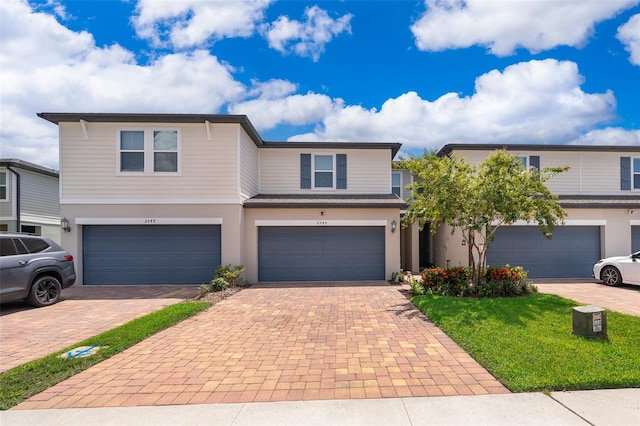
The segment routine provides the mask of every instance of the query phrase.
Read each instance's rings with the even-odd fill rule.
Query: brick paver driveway
[[[541,293],[547,293],[556,295],[573,300],[579,303],[599,306],[603,308],[637,316],[640,316],[640,286],[634,285],[624,285],[617,287],[613,287],[607,286],[596,280],[568,280],[539,279],[533,280]]]
[[[17,366],[45,356],[163,307],[197,295],[199,291],[196,286],[92,287],[79,286],[63,290],[62,301],[52,306],[36,309],[21,303],[8,303],[0,305],[0,373]]]
[[[24,402],[16,409],[152,405],[268,401],[482,394],[509,392],[498,381],[412,306],[399,287],[380,282],[357,285],[257,285],[244,290],[196,316],[168,329]]]

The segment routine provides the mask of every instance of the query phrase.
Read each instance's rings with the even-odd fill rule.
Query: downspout
[[[13,170],[10,165],[6,165],[6,168],[13,173],[16,177],[16,194],[15,192],[16,200],[16,232],[21,232],[21,218],[20,211],[21,213],[20,192],[20,174]]]

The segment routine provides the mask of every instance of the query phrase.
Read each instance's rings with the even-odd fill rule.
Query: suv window
[[[15,247],[11,238],[0,238],[0,256],[6,256],[17,255],[17,252]]]
[[[50,247],[46,242],[40,239],[34,238],[21,238],[22,241],[30,253],[38,253],[43,251]]]

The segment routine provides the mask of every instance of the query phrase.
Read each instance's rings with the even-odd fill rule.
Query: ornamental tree
[[[568,167],[538,169],[534,167],[526,168],[519,159],[503,150],[496,150],[477,165],[471,165],[460,157],[452,156],[439,157],[435,153],[426,152],[421,156],[411,156],[400,161],[399,167],[409,171],[417,178],[408,187],[411,192],[408,208],[404,218],[405,224],[418,222],[421,230],[428,223],[433,234],[440,225],[449,224],[452,234],[459,228],[467,242],[474,286],[480,283],[486,264],[486,255],[498,229],[504,225],[510,225],[518,221],[537,223],[544,235],[550,239],[555,225],[564,223],[565,211],[557,202],[557,196],[547,188],[546,183],[552,177],[567,170]]]

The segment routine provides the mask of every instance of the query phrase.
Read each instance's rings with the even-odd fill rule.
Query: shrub
[[[222,291],[228,288],[229,284],[224,278],[218,277],[211,281],[210,285],[211,291],[217,292],[218,291]]]
[[[422,282],[409,282],[414,295],[432,294],[437,295],[460,297],[506,297],[526,295],[537,292],[537,288],[527,281],[527,272],[521,267],[511,267],[507,265],[498,267],[490,266],[482,274],[482,282],[476,286],[472,285],[472,273],[469,267],[458,266],[449,268],[429,268],[424,270],[422,276]]]
[[[227,285],[235,286],[238,279],[241,274],[244,270],[244,267],[240,265],[233,265],[227,264],[229,265],[221,265],[216,268],[216,278],[221,278],[225,280],[229,284]]]
[[[507,265],[505,266],[491,266],[487,267],[484,273],[484,281],[477,287],[476,292],[478,297],[506,297],[519,296],[536,293],[538,289],[527,280],[527,272],[521,267],[512,267]]]

